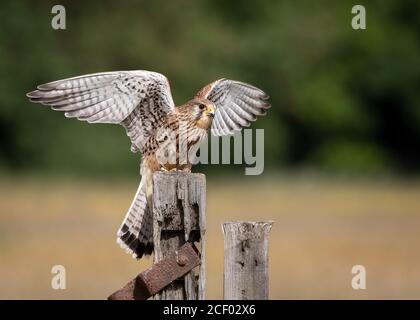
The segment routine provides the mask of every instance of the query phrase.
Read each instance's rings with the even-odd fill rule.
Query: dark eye
[[[200,110],[203,110],[207,107],[203,104],[200,104],[199,107]]]

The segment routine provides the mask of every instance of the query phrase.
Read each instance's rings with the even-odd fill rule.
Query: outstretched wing
[[[272,106],[267,102],[269,97],[266,93],[259,89],[248,84],[232,80],[225,79],[221,79],[207,85],[198,92],[196,97],[205,98],[211,101],[215,104],[216,108],[215,116],[213,120],[211,129],[213,134],[218,136],[231,134],[236,130],[240,130],[244,127],[249,126],[251,122],[256,120],[258,115],[266,115],[266,110]]]
[[[38,86],[36,90],[27,94],[31,101],[50,106],[55,110],[65,112],[65,117],[74,117],[92,123],[109,123],[120,124],[124,126],[132,143],[131,151],[135,152],[142,150],[149,137],[153,134],[167,113],[174,109],[174,103],[172,98],[168,81],[162,74],[146,71],[138,70],[134,71],[121,71],[90,74],[56,81]]]

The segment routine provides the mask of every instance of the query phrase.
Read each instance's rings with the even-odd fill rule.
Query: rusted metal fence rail
[[[186,243],[175,252],[173,252],[150,268],[140,274],[121,289],[113,293],[108,299],[111,300],[145,300],[158,293],[172,282],[185,275],[200,264],[200,257],[194,245],[190,243]]]

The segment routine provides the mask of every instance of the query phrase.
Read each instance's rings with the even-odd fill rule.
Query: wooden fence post
[[[224,222],[222,226],[224,237],[224,299],[229,300],[261,300],[268,299],[268,235],[273,223],[272,221],[251,222],[243,221]]]
[[[153,297],[157,300],[201,300],[205,298],[205,241],[204,237],[205,231],[206,191],[206,181],[204,175],[197,173],[175,172],[155,172],[153,179],[153,204],[154,260],[155,264],[172,252],[176,251],[180,247],[187,241],[199,241],[199,250],[201,254],[201,262],[199,266],[191,271],[181,279],[176,280],[160,292]]]

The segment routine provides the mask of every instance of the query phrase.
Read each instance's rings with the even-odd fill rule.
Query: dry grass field
[[[420,299],[420,184],[401,181],[387,182],[343,182],[313,179],[275,178],[255,181],[247,177],[230,184],[217,180],[208,182],[207,283],[207,298],[222,298],[223,272],[223,240],[220,224],[226,220],[252,220],[273,219],[275,223],[270,235],[270,299],[345,298],[356,299],[379,298],[397,298]],[[23,178],[15,179],[8,177],[0,180],[0,299],[104,299],[112,292],[150,265],[150,259],[137,262],[123,252],[115,243],[115,234],[137,187],[137,181],[120,182],[81,182]],[[357,264],[363,264],[367,270],[367,290],[354,291],[351,286],[351,267]],[[57,264],[65,265],[67,274],[67,290],[51,290],[51,267]]]

